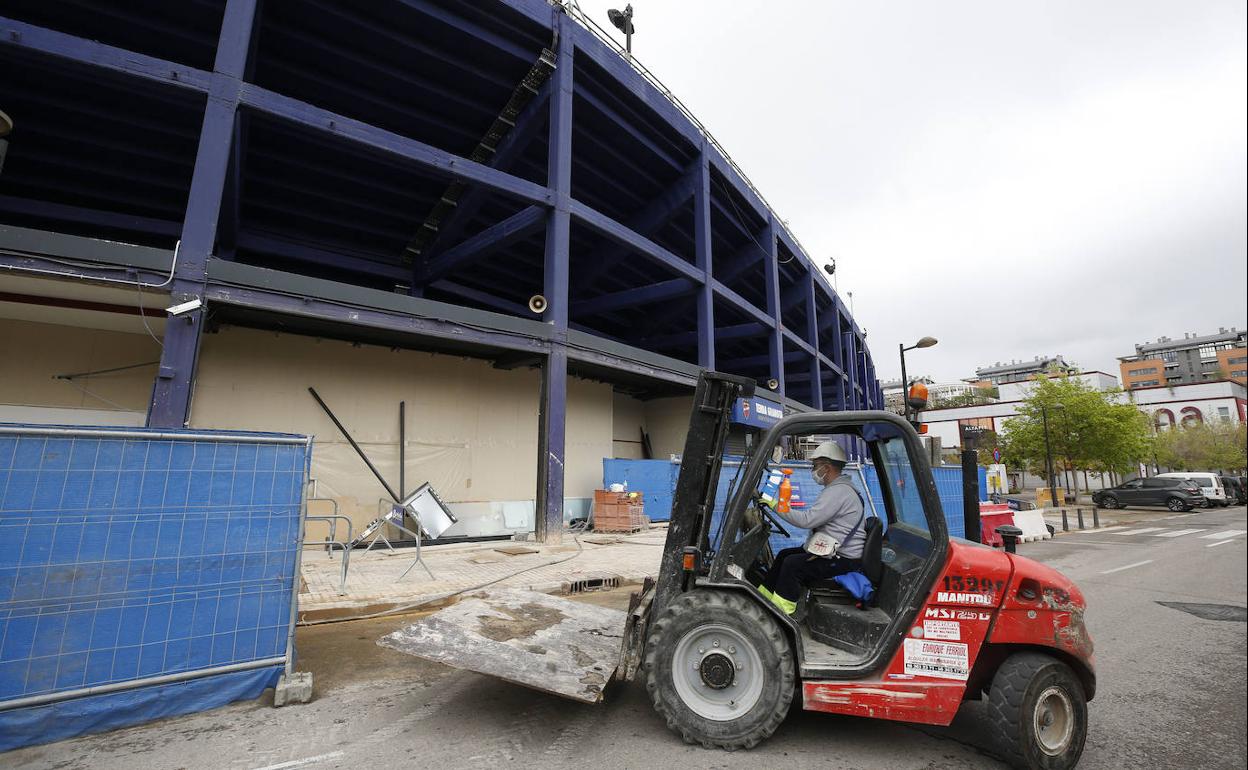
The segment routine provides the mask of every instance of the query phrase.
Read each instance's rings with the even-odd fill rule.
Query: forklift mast
[[[679,474],[674,493],[670,522],[650,609],[651,617],[657,617],[665,607],[682,589],[683,572],[682,561],[687,548],[697,548],[699,565],[709,547],[709,529],[714,508],[723,454],[736,400],[753,396],[755,384],[751,379],[709,371],[704,371],[698,380]]]

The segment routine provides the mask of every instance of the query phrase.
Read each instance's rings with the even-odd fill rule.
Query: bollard
[[[1070,531],[1067,508],[1066,510],[1064,507],[1061,509],[1062,519],[1062,528],[1064,532]]]
[[[1077,518],[1077,522],[1079,530],[1084,530],[1085,528],[1084,513],[1081,507],[1076,507]]]
[[[1093,524],[1094,528],[1100,528],[1099,519],[1099,508],[1093,507]]]

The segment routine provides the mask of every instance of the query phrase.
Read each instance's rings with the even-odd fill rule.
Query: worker
[[[805,547],[784,549],[777,554],[759,590],[786,614],[794,614],[803,584],[861,570],[865,536],[862,525],[865,517],[863,500],[843,471],[848,459],[842,447],[833,441],[826,441],[819,445],[809,456],[815,481],[823,487],[813,504],[803,509],[792,509],[786,513],[777,513],[781,518],[799,528],[811,530]],[[828,542],[835,543],[829,553]]]

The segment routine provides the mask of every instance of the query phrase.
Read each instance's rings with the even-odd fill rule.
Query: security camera
[[[167,313],[171,316],[179,316],[193,311],[199,309],[203,305],[202,301],[198,296],[186,302],[182,303],[167,308]]]

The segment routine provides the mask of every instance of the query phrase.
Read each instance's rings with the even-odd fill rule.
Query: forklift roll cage
[[[635,618],[643,627],[625,636],[638,645],[644,643],[644,616],[657,617],[672,598],[696,587],[746,592],[777,619],[792,638],[798,661],[805,661],[803,638],[794,619],[763,598],[749,581],[732,573],[743,573],[764,549],[772,530],[765,520],[740,536],[747,509],[754,504],[758,483],[782,437],[795,434],[837,433],[863,437],[884,483],[880,484],[891,535],[926,549],[923,566],[905,588],[901,602],[879,644],[862,659],[841,665],[801,665],[802,678],[857,679],[883,666],[893,656],[944,567],[948,551],[948,531],[928,461],[913,427],[899,416],[880,411],[857,411],[804,413],[786,416],[769,429],[750,455],[726,506],[724,524],[716,551],[710,549],[710,527],[722,462],[722,452],[735,399],[751,397],[755,386],[751,380],[708,371],[699,379],[663,558],[650,606],[630,615],[630,626]],[[896,505],[879,444],[862,436],[861,427],[871,424],[889,425],[904,445],[927,525],[926,533],[895,519]],[[699,568],[692,579],[686,579],[683,556],[695,549]]]

